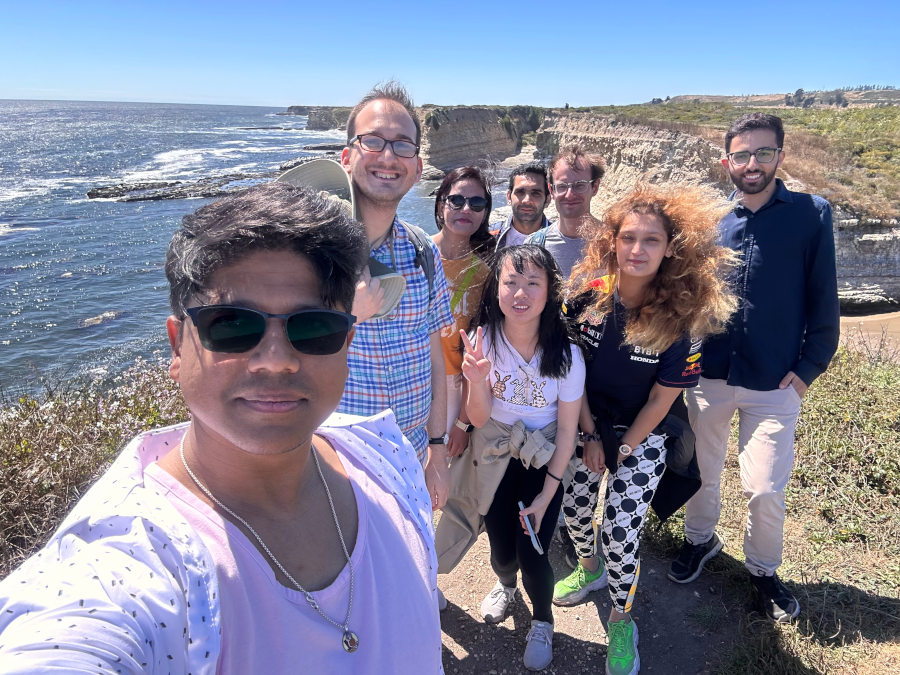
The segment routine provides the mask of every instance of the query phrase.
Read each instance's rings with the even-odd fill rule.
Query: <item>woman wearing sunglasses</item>
[[[465,413],[461,408],[463,381],[461,367],[463,356],[459,330],[468,331],[470,322],[481,301],[483,286],[489,272],[489,262],[493,246],[493,239],[488,230],[492,201],[489,185],[483,173],[477,167],[468,166],[455,169],[446,175],[436,193],[435,208],[435,219],[438,232],[432,237],[440,253],[444,272],[448,282],[454,323],[442,330],[441,335],[447,378],[448,394],[447,398],[448,452],[450,458],[457,457],[466,449],[471,426]]]
[[[588,360],[585,399],[580,419],[584,456],[573,459],[574,478],[566,489],[562,509],[580,561],[573,573],[555,585],[553,602],[560,605],[576,605],[591,591],[608,585],[612,606],[609,618],[606,672],[616,675],[633,675],[639,671],[638,631],[629,614],[640,570],[639,539],[651,500],[661,517],[667,517],[653,497],[673,494],[659,484],[668,464],[675,470],[691,464],[694,444],[681,442],[689,426],[682,397],[683,388],[696,386],[701,370],[701,337],[721,331],[737,303],[726,289],[720,273],[731,258],[730,251],[715,244],[718,222],[723,212],[714,196],[700,188],[681,187],[674,191],[643,186],[612,206],[587,246],[585,258],[575,266],[567,288],[572,299],[564,308],[586,344]],[[603,471],[610,470],[601,527],[603,561],[596,555],[592,521]],[[697,480],[684,483],[688,493],[680,494],[682,505],[699,486]]]

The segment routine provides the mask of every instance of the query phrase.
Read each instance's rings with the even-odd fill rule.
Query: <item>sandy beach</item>
[[[851,316],[842,316],[840,321],[841,327],[841,343],[852,346],[861,340],[865,340],[870,349],[877,349],[884,339],[888,344],[884,345],[892,352],[900,357],[900,311],[894,312],[869,315]]]

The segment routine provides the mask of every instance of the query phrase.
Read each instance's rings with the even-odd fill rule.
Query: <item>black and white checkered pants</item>
[[[602,550],[608,573],[610,596],[614,606],[620,612],[630,611],[639,575],[639,538],[649,506],[665,468],[665,435],[651,433],[646,440],[635,449],[631,456],[624,459],[608,478],[601,530]],[[596,548],[592,521],[602,476],[589,470],[581,458],[575,457],[572,461],[574,476],[563,496],[563,511],[569,533],[574,543],[579,557],[589,558],[595,555]]]

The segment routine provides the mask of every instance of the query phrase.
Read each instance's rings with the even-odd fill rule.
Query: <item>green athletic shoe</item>
[[[601,558],[597,572],[591,573],[579,561],[574,571],[566,578],[556,583],[554,588],[553,603],[562,606],[571,606],[579,603],[592,591],[606,587],[608,582],[605,566]]]
[[[616,622],[610,621],[608,625],[608,636],[609,640],[606,663],[606,675],[636,675],[640,669],[640,662],[637,648],[638,640],[638,628],[634,621],[623,620]]]

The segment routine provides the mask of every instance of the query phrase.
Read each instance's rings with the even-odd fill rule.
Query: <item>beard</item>
[[[530,228],[538,225],[543,222],[544,210],[542,209],[536,209],[534,213],[530,214],[524,214],[516,207],[511,209],[515,221],[526,227]]]
[[[738,190],[745,194],[756,194],[761,192],[767,188],[774,179],[777,168],[777,164],[770,172],[764,168],[760,168],[759,171],[762,175],[762,179],[754,183],[747,183],[744,179],[744,170],[733,170],[729,169],[729,174],[732,181]]]

